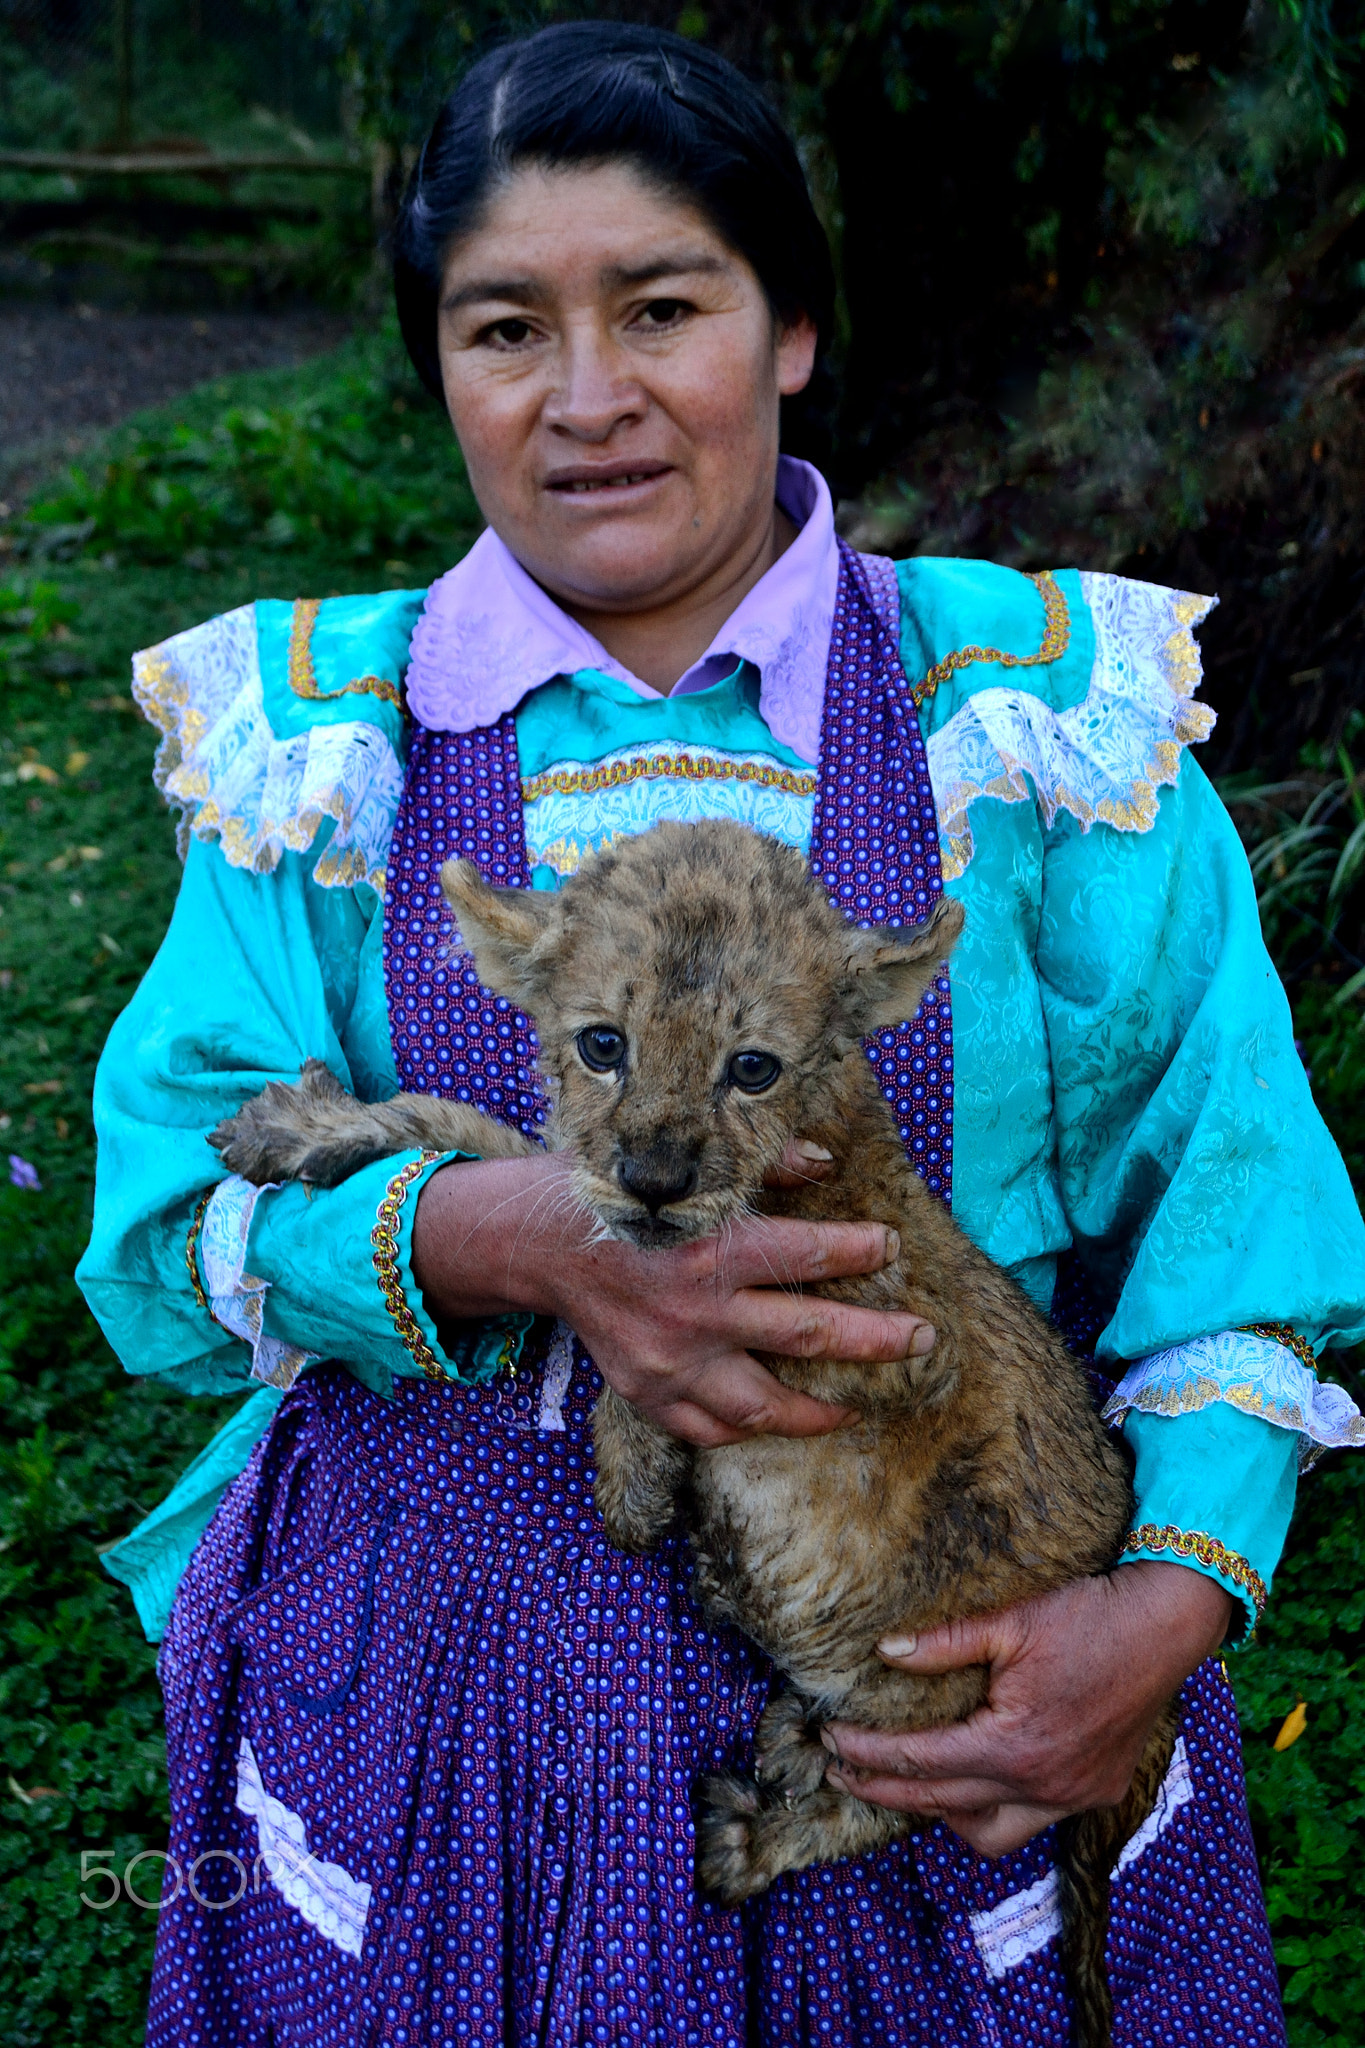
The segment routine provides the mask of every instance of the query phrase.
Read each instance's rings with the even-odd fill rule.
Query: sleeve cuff
[[[246,1244],[237,1292],[252,1299],[227,1304],[250,1331],[254,1316],[261,1336],[282,1348],[282,1370],[296,1372],[312,1358],[338,1358],[378,1394],[388,1395],[394,1377],[420,1376],[469,1383],[486,1379],[516,1360],[531,1317],[511,1317],[467,1324],[453,1352],[446,1351],[425,1306],[411,1268],[412,1224],[421,1190],[432,1173],[466,1155],[454,1152],[422,1153],[414,1150],[374,1162],[332,1189],[309,1188],[297,1182],[247,1193],[253,1198],[246,1222],[239,1227]]]
[[[271,1387],[287,1391],[303,1368],[319,1355],[265,1333],[262,1322],[269,1283],[247,1269],[247,1249],[253,1218],[261,1197],[272,1191],[234,1175],[225,1178],[197,1208],[187,1243],[186,1257],[197,1298],[222,1327],[242,1340],[251,1351],[251,1378]]]
[[[434,1321],[429,1314],[411,1266],[412,1230],[417,1205],[415,1195],[434,1171],[467,1155],[449,1153],[414,1155],[389,1178],[371,1235],[374,1272],[394,1329],[411,1357],[410,1370],[438,1382],[449,1378],[465,1384],[482,1384],[504,1370],[515,1370],[534,1318],[521,1313],[464,1323],[451,1350],[443,1349]]]
[[[1130,1532],[1119,1559],[1120,1565],[1143,1561],[1185,1564],[1218,1582],[1233,1598],[1243,1618],[1240,1626],[1229,1630],[1228,1647],[1242,1647],[1249,1639],[1268,1601],[1268,1586],[1247,1560],[1202,1530],[1184,1530],[1174,1525],[1141,1523]]]
[[[1143,1559],[1179,1563],[1215,1579],[1239,1602],[1246,1624],[1229,1639],[1244,1643],[1264,1609],[1293,1511],[1298,1464],[1296,1435],[1219,1402],[1205,1409],[1170,1418],[1138,1412],[1129,1413],[1123,1433],[1135,1453],[1135,1513],[1121,1562]]]

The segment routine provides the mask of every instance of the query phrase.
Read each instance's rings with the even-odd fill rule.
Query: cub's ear
[[[856,944],[850,960],[854,1017],[860,1037],[908,1020],[914,1017],[921,998],[961,933],[966,919],[961,904],[944,894],[921,924],[891,933],[884,927],[850,933]]]
[[[481,981],[489,988],[533,1013],[546,989],[550,967],[549,954],[560,924],[560,900],[557,892],[530,889],[489,887],[471,862],[459,859],[446,862],[439,873],[443,893],[456,915],[463,941],[472,953]]]

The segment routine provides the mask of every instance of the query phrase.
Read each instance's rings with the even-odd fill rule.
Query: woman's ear
[[[456,916],[462,940],[472,954],[482,983],[527,1011],[534,1012],[547,987],[552,967],[549,957],[560,920],[560,901],[557,891],[490,887],[471,862],[460,859],[446,862],[440,872],[441,889]]]
[[[818,330],[815,322],[803,313],[788,325],[778,323],[776,331],[776,368],[778,391],[782,397],[793,397],[807,386],[813,373],[818,345]]]
[[[943,894],[920,925],[897,930],[893,935],[884,927],[851,933],[855,943],[850,963],[853,977],[853,1008],[857,1031],[861,1037],[909,1020],[916,1014],[921,998],[962,932],[966,917],[959,902]]]

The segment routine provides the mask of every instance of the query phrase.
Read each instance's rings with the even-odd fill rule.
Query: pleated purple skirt
[[[870,1860],[797,1874],[745,1913],[699,1902],[693,1884],[692,1784],[707,1768],[744,1761],[769,1682],[764,1662],[738,1637],[706,1628],[690,1606],[685,1550],[637,1562],[610,1549],[593,1508],[589,1416],[597,1380],[579,1353],[561,1415],[531,1395],[404,1382],[392,1403],[371,1396],[338,1367],[315,1368],[294,1388],[194,1554],[162,1649],[173,1821],[147,2037],[153,2048],[585,2048],[588,2043],[680,2048],[1067,2048],[1049,1837],[990,1864],[936,1826]],[[1242,1787],[1239,1735],[1229,1687],[1215,1660],[1186,1686],[1184,1732],[1159,1805],[1116,1874],[1110,1949],[1121,2048],[1281,2048],[1285,2035]]]

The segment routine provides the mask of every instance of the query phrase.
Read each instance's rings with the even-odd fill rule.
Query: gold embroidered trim
[[[1033,655],[1020,656],[992,648],[969,646],[952,652],[931,667],[911,693],[918,709],[934,694],[939,684],[955,673],[975,663],[992,663],[1011,668],[1049,664],[1061,658],[1069,646],[1071,627],[1067,603],[1053,572],[1037,572],[1030,576],[1041,596],[1045,611],[1045,631],[1039,650]]]
[[[1252,1599],[1257,1623],[1262,1616],[1268,1596],[1264,1581],[1245,1558],[1230,1550],[1217,1539],[1201,1531],[1185,1531],[1173,1525],[1142,1524],[1135,1528],[1124,1541],[1123,1552],[1152,1551],[1169,1551],[1182,1558],[1194,1557],[1201,1565],[1221,1572]]]
[[[373,1264],[386,1305],[399,1337],[428,1380],[444,1384],[447,1379],[407,1302],[399,1273],[397,1229],[400,1212],[412,1184],[442,1153],[431,1151],[404,1165],[388,1183],[370,1238],[373,1249]]]
[[[572,795],[596,793],[646,779],[668,778],[701,782],[735,780],[802,796],[814,796],[818,784],[815,771],[800,771],[776,765],[728,759],[712,755],[694,756],[661,753],[584,768],[549,769],[522,782],[523,801],[530,804],[546,794]]]
[[[210,1188],[203,1193],[196,1204],[185,1247],[185,1261],[196,1304],[215,1320],[210,1302],[203,1286],[198,1262],[197,1247],[208,1205],[216,1188]]]
[[[1316,1378],[1318,1360],[1312,1346],[1291,1325],[1281,1322],[1270,1322],[1238,1326],[1242,1333],[1251,1334],[1289,1349]]]
[[[372,674],[351,680],[333,691],[318,688],[311,650],[311,642],[322,599],[299,599],[294,602],[288,656],[288,678],[291,689],[300,698],[311,701],[332,701],[351,693],[374,695],[402,710],[402,697],[397,685]]]

